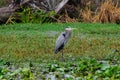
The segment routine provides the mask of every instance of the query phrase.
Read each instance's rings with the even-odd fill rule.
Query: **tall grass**
[[[82,17],[84,22],[92,22],[95,23],[93,22],[107,23],[117,23],[115,22],[119,23],[120,23],[120,22],[117,21],[120,21],[120,7],[119,9],[118,4],[116,4],[111,0],[104,0],[106,1],[102,4],[101,5],[101,6],[96,9],[96,12],[91,11],[91,10],[92,9],[88,8],[82,12]]]
[[[120,29],[119,25],[111,24],[95,24],[77,23],[73,23],[63,24],[57,23],[59,24],[42,24],[44,25],[38,24],[24,24],[6,25],[0,26],[0,53],[1,59],[13,61],[25,61],[29,60],[36,61],[42,61],[47,60],[49,61],[55,59],[53,60],[57,60],[60,56],[61,55],[60,53],[55,55],[54,52],[55,42],[61,31],[62,32],[63,31],[65,27],[70,25],[70,26],[78,28],[78,30],[74,31],[73,30],[73,34],[70,40],[66,46],[65,47],[64,54],[69,61],[72,58],[78,59],[83,56],[90,56],[99,59],[105,59],[110,57],[113,53],[119,60],[120,46],[120,34],[119,29]],[[115,58],[111,58],[109,59],[113,59]],[[109,57],[108,55],[109,53]]]

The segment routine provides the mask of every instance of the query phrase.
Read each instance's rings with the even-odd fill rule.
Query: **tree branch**
[[[69,0],[62,0],[61,3],[59,3],[55,10],[56,13],[60,13],[59,12]]]

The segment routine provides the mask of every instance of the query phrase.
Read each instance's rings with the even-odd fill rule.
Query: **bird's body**
[[[70,39],[71,35],[73,29],[77,29],[76,28],[72,28],[68,27],[69,28],[66,28],[64,32],[61,33],[59,37],[58,37],[56,42],[55,51],[53,52],[57,53],[62,50],[62,60],[64,61],[63,55],[63,51],[64,47],[68,41]]]
[[[64,47],[70,38],[71,36],[72,30],[77,29],[75,28],[67,27],[69,28],[65,28],[65,31],[61,33],[59,37],[57,39],[55,49],[55,53],[57,53],[62,50],[63,50]]]
[[[57,53],[64,48],[65,45],[68,41],[71,36],[71,32],[67,32],[65,31],[61,33],[56,42],[55,53]]]

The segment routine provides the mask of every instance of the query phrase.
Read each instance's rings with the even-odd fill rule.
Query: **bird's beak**
[[[72,30],[77,30],[77,28],[72,28]]]

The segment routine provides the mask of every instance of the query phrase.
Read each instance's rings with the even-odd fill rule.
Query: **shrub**
[[[11,17],[10,18],[7,22],[8,23],[22,22],[23,23],[49,23],[53,21],[53,20],[52,16],[56,14],[52,11],[48,12],[46,12],[42,10],[32,10],[32,8],[21,8],[21,10],[17,12]]]

